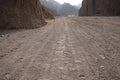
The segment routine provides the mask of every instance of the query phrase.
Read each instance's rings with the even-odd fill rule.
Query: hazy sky
[[[81,1],[83,0],[55,0],[57,1],[62,4],[62,3],[66,2],[72,4],[73,5],[77,5],[83,2]]]

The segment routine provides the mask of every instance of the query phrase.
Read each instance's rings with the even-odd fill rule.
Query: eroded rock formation
[[[43,8],[41,5],[39,0],[0,0],[0,27],[1,29],[5,28],[9,28],[7,29],[12,28],[35,28],[40,26],[44,24],[45,23],[44,19],[45,17],[46,19],[45,14],[47,14],[47,18],[53,18],[53,16],[45,10]],[[39,25],[39,26],[37,25],[38,23]]]
[[[83,0],[82,6],[79,12],[79,15],[82,16],[91,16],[95,15],[102,16],[119,16],[120,14],[120,5],[119,7],[120,3],[120,0]]]

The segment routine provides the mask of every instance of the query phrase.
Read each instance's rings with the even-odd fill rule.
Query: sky
[[[58,2],[62,4],[65,2],[70,3],[72,5],[77,5],[82,3],[82,0],[55,0]]]

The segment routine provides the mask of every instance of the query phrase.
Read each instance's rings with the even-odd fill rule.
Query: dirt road
[[[64,17],[60,18],[57,18],[54,22],[54,20],[49,22],[46,26],[38,29],[30,30],[21,30],[12,32],[8,34],[2,35],[1,34],[0,41],[0,80],[120,80],[120,17],[78,17]]]

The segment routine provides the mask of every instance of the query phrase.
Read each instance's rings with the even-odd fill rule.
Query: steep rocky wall
[[[43,15],[45,19],[54,19],[54,12],[53,14],[50,10],[43,6],[42,9]]]
[[[82,16],[91,16],[95,15],[100,16],[119,16],[120,14],[120,5],[119,7],[120,3],[120,0],[83,0],[82,6],[79,12],[79,15]]]
[[[44,18],[45,14],[44,16],[44,13],[48,13],[48,17],[54,17],[46,11],[44,10],[43,12],[43,8],[40,3],[39,0],[0,0],[0,29],[8,28],[6,29],[13,28],[34,28],[39,27],[36,22],[37,22],[41,25],[40,26],[44,24],[45,23]]]

